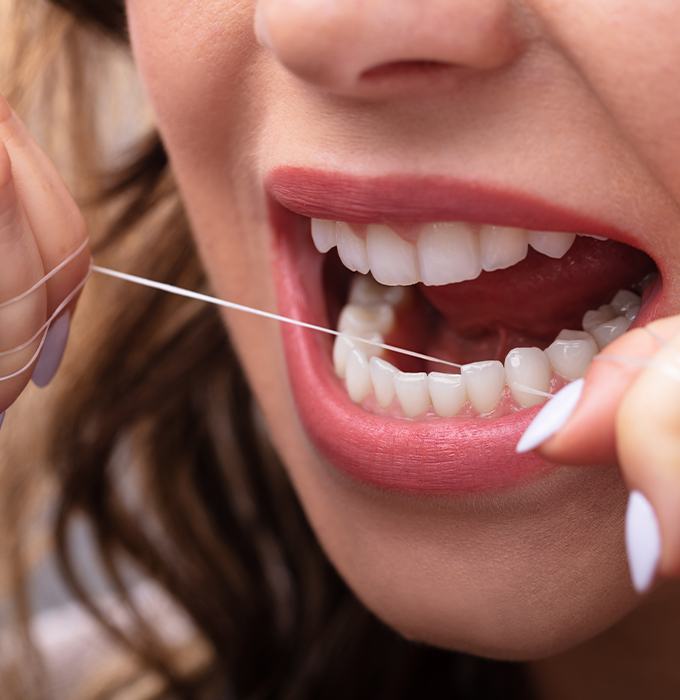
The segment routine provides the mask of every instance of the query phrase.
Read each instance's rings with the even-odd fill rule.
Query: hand
[[[626,541],[633,583],[640,593],[648,588],[657,572],[668,577],[680,577],[680,315],[657,320],[645,327],[632,330],[608,346],[592,363],[586,375],[581,395],[576,382],[553,400],[555,406],[542,410],[544,426],[546,414],[553,412],[555,433],[538,446],[539,453],[552,462],[575,465],[618,464],[631,493],[626,519]],[[540,413],[529,428],[540,422]]]
[[[89,272],[90,256],[83,217],[53,165],[38,146],[5,100],[0,96],[0,414],[4,412],[17,398],[32,378],[36,384],[43,386],[48,383],[58,368],[67,338],[70,320],[81,288]],[[73,260],[41,284],[42,279],[74,252],[80,250]],[[47,322],[56,313],[55,319],[48,326]]]

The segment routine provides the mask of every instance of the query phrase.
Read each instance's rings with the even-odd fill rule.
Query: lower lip
[[[357,480],[384,489],[413,493],[448,494],[503,490],[532,480],[558,468],[534,454],[518,455],[513,448],[540,407],[522,410],[495,420],[479,419],[440,419],[417,421],[374,415],[353,403],[332,370],[330,337],[295,326],[282,324],[281,328],[290,380],[301,420],[311,440],[321,454],[335,467]],[[321,280],[321,258],[314,249],[299,217],[275,204],[274,222],[276,255],[275,272],[280,314],[326,326]]]

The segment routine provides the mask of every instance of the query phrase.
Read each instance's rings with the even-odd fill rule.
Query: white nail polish
[[[572,414],[581,396],[585,380],[581,378],[566,385],[546,403],[527,428],[516,446],[516,453],[523,453],[533,450],[559,431],[566,423]]]
[[[639,593],[645,592],[652,583],[659,561],[661,549],[661,542],[659,524],[652,505],[642,493],[634,490],[630,494],[626,514],[625,536],[627,553],[631,578],[635,590]]]

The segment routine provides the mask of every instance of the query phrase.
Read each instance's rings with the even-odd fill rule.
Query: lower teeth
[[[336,338],[333,351],[333,361],[336,373],[345,383],[346,390],[353,401],[392,414],[413,418],[429,416],[452,417],[462,413],[488,416],[495,413],[502,403],[518,409],[533,406],[546,400],[545,395],[563,383],[583,376],[593,357],[598,351],[627,331],[639,312],[641,300],[637,294],[627,290],[618,291],[610,303],[585,313],[582,320],[583,330],[562,330],[553,343],[544,350],[536,347],[511,349],[503,363],[493,360],[470,363],[462,366],[460,374],[437,372],[403,372],[382,357],[384,350],[349,339],[345,334],[381,343],[394,327],[398,310],[410,293],[408,288],[379,285],[369,276],[355,274],[350,290],[349,302],[340,313],[338,327],[341,335]]]

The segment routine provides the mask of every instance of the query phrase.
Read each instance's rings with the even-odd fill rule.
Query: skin
[[[165,142],[207,272],[217,295],[274,311],[271,239],[262,182],[273,166],[292,165],[337,169],[356,174],[442,173],[522,189],[628,230],[664,267],[663,317],[680,312],[680,251],[673,232],[680,223],[680,143],[668,136],[679,121],[680,9],[673,0],[526,1],[410,0],[398,4],[352,0],[263,0],[236,2],[166,0],[127,0],[134,57]],[[536,684],[546,697],[621,697],[663,697],[680,684],[672,651],[678,642],[673,615],[680,599],[674,585],[658,586],[642,603],[629,584],[623,544],[623,520],[628,484],[665,496],[659,507],[670,523],[680,484],[668,456],[678,453],[677,410],[649,415],[644,431],[632,429],[639,421],[638,401],[671,410],[674,393],[646,373],[599,367],[600,372],[618,372],[607,385],[615,395],[599,416],[606,429],[556,437],[542,449],[565,465],[593,464],[604,451],[610,468],[567,466],[534,483],[505,493],[471,498],[420,499],[376,492],[341,477],[315,453],[295,416],[277,325],[226,311],[223,315],[298,495],[327,554],[363,602],[404,636],[452,649],[507,659],[532,660]],[[380,80],[365,80],[363,72],[395,62],[424,59],[449,64],[437,73],[397,71]],[[680,543],[670,537],[663,555],[663,574],[677,573]],[[663,448],[650,449],[649,431],[663,431]],[[578,460],[571,456],[583,439],[586,447]]]

